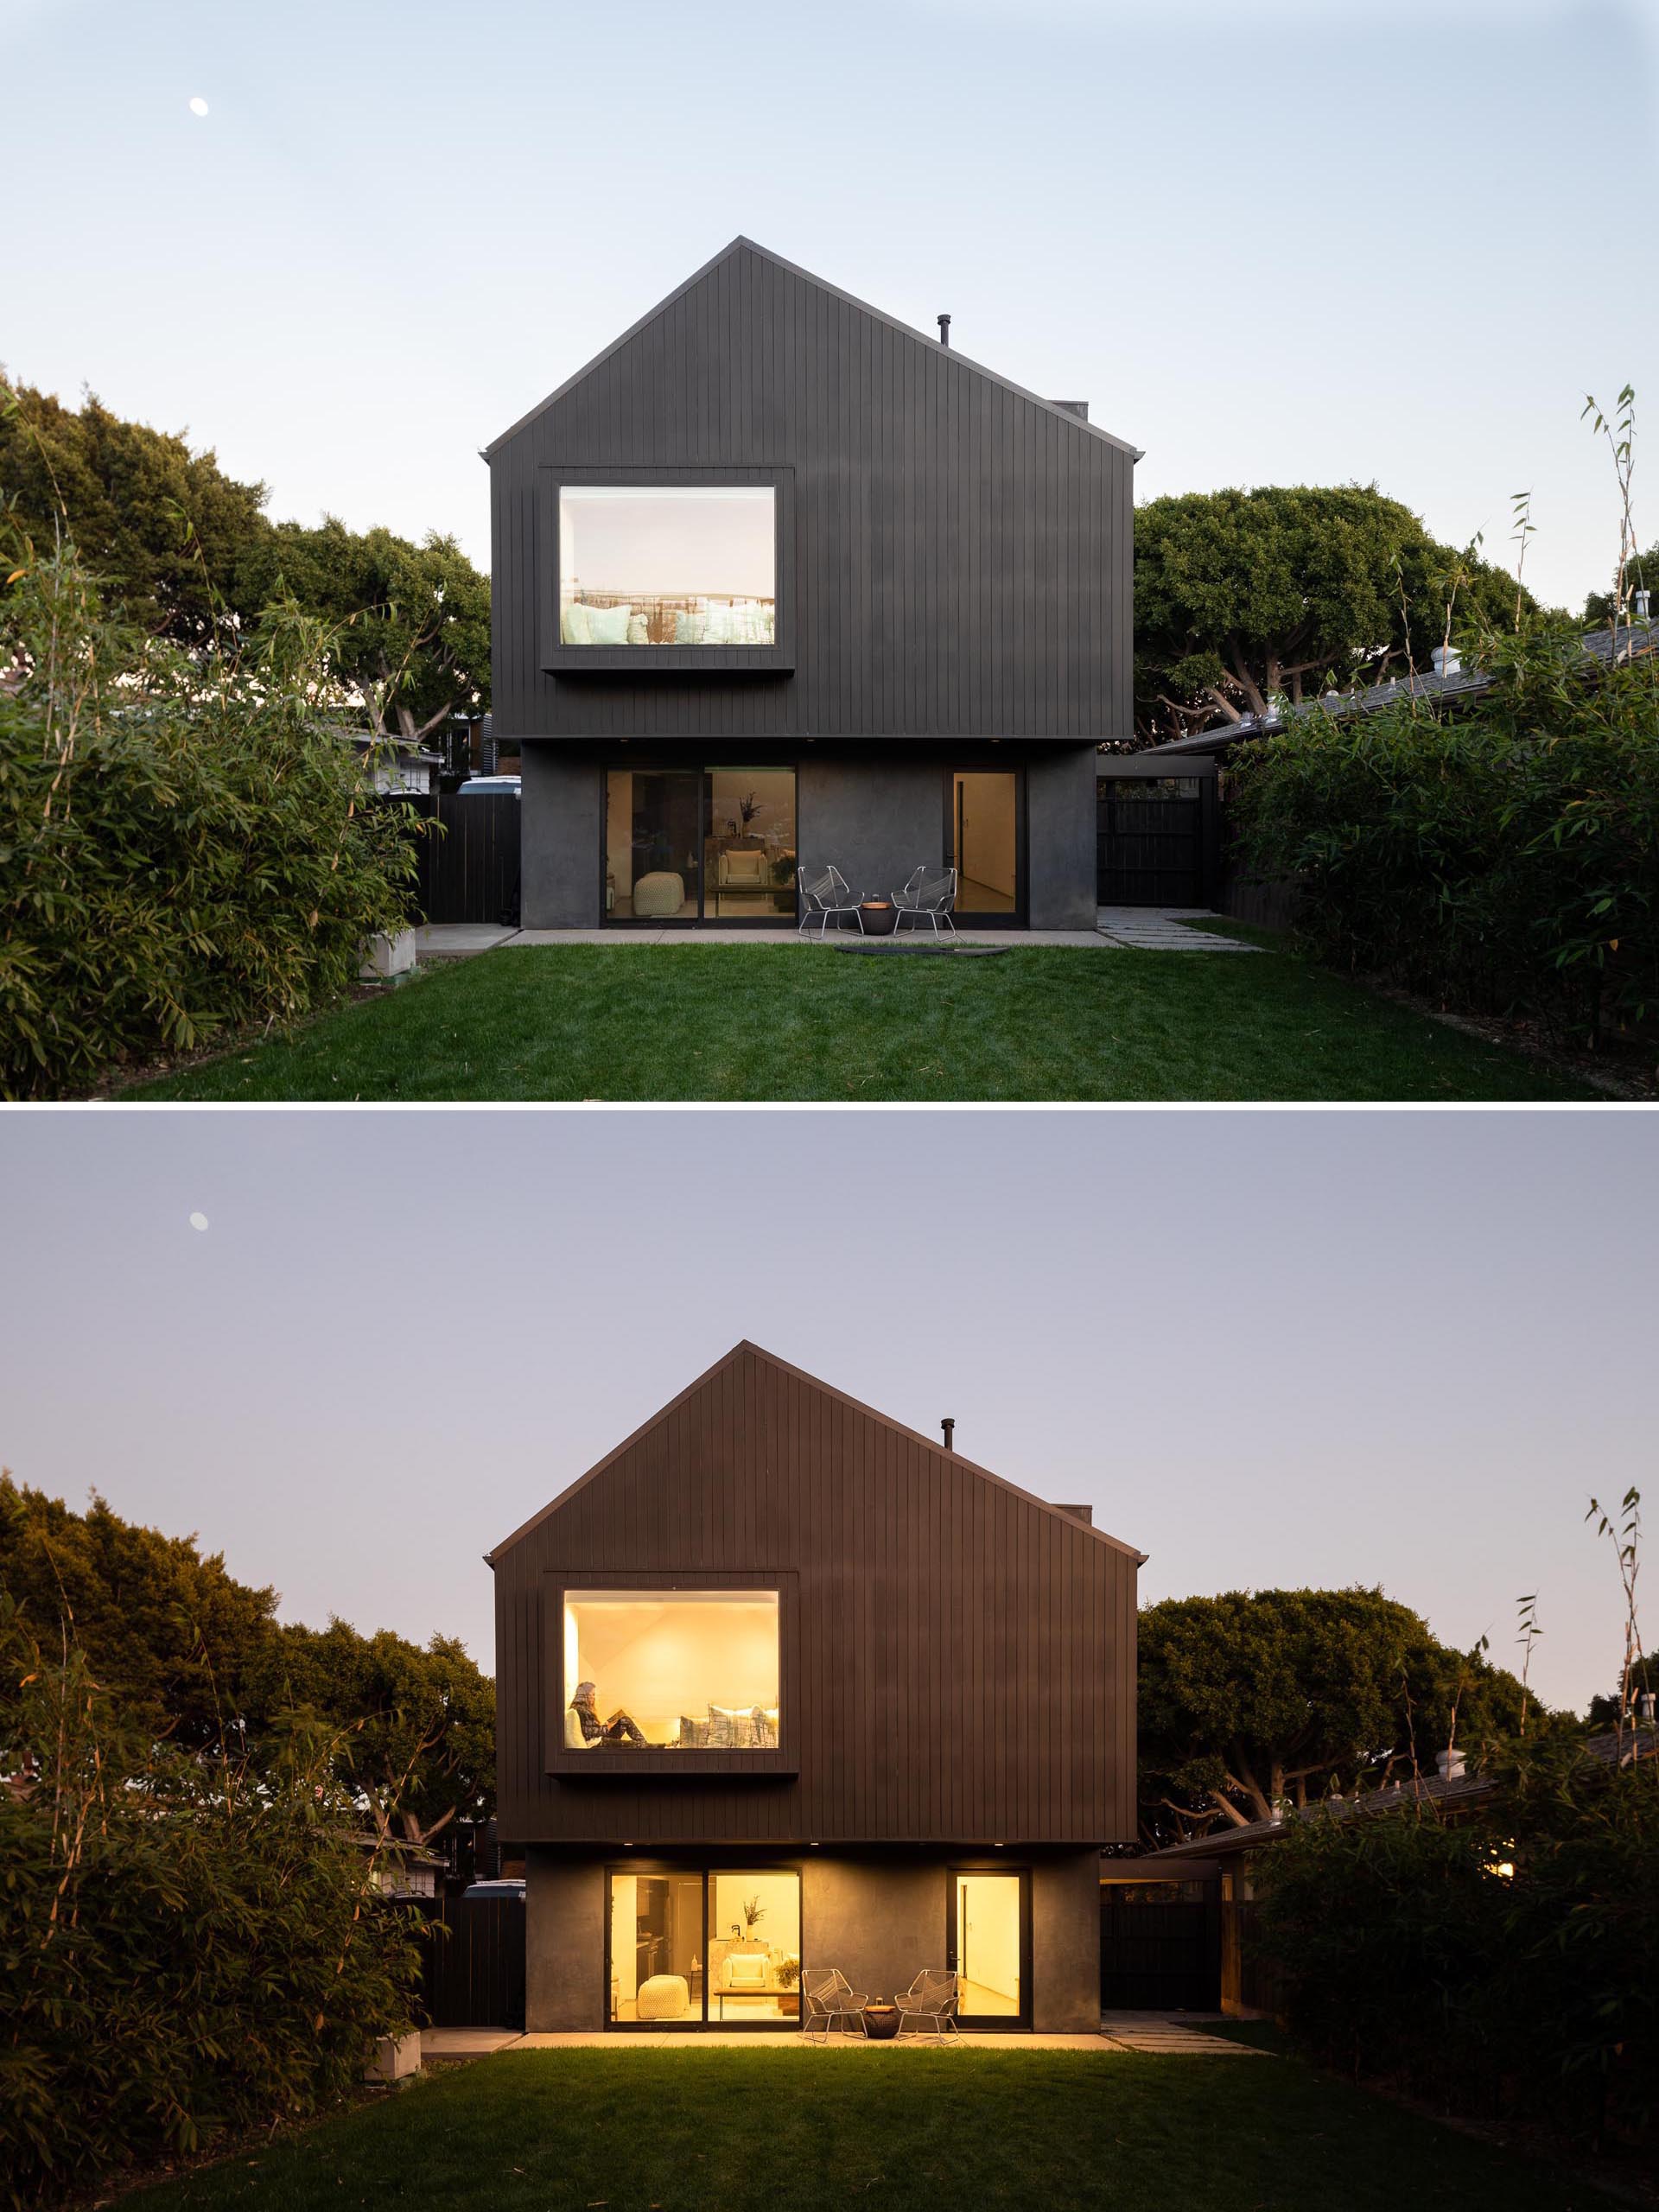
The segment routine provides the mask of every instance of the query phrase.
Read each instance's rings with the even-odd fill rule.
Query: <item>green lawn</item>
[[[283,1035],[122,1093],[131,1098],[210,1100],[1162,1101],[1166,1100],[1518,1101],[1595,1097],[1586,1086],[1364,992],[1284,952],[1201,953],[1030,948],[993,957],[868,956],[793,946],[508,948],[424,973],[409,984]]]
[[[1565,2212],[1607,2205],[1600,2194],[1280,2057],[802,2050],[507,2052],[417,2082],[384,2101],[132,2199],[147,2212],[338,2212],[360,2205],[417,2212],[469,2205],[496,2212],[843,2212],[851,2205],[895,2212]]]

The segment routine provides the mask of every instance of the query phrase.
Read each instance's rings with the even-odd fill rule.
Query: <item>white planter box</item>
[[[412,971],[416,963],[416,934],[412,926],[392,934],[375,933],[365,945],[359,973],[365,978],[388,978]]]
[[[398,2037],[381,2038],[377,2044],[375,2056],[365,2069],[365,2080],[391,2083],[420,2072],[422,2065],[421,2037],[417,2030]]]

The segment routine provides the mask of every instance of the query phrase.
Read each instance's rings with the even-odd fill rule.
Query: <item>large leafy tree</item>
[[[1408,1773],[1414,1756],[1432,1774],[1435,1751],[1452,1741],[1469,1749],[1516,1732],[1524,1704],[1541,1720],[1545,1713],[1513,1676],[1488,1664],[1479,1649],[1465,1655],[1438,1643],[1421,1617],[1374,1589],[1275,1590],[1166,1600],[1143,1610],[1139,1630],[1140,1778],[1142,1823],[1149,1837],[1163,1840],[1271,1817],[1276,1808]]]
[[[1137,723],[1145,736],[1166,736],[1268,710],[1274,701],[1320,692],[1330,677],[1341,690],[1427,664],[1451,626],[1514,626],[1518,596],[1516,579],[1475,556],[1439,544],[1410,510],[1368,486],[1233,489],[1156,499],[1136,512],[1135,568]],[[1537,611],[1529,594],[1520,594],[1522,612]]]
[[[262,1700],[270,1708],[351,1719],[353,1730],[341,1753],[352,1780],[377,1820],[397,1819],[406,1835],[429,1841],[454,1819],[484,1819],[493,1805],[494,1783],[494,1692],[458,1641],[435,1635],[424,1649],[387,1630],[365,1637],[336,1618],[321,1631],[297,1625],[283,1629]]]
[[[482,712],[490,701],[490,584],[451,538],[431,533],[419,544],[378,527],[356,533],[331,516],[315,528],[267,518],[267,487],[226,476],[211,450],[192,451],[186,433],[165,434],[114,416],[92,396],[75,411],[30,386],[9,387],[0,372],[0,499],[40,550],[51,546],[56,525],[66,521],[82,559],[131,620],[188,646],[201,644],[222,618],[249,632],[273,606],[289,599],[335,632],[333,671],[375,704],[386,733],[424,738],[455,711]]]
[[[193,1537],[173,1538],[124,1521],[96,1495],[83,1515],[0,1472],[0,1588],[22,1606],[37,1639],[49,1643],[61,1622],[130,1719],[153,1738],[196,1751],[225,1742],[259,1760],[277,1760],[296,1732],[321,1722],[335,1734],[337,1776],[369,1816],[392,1818],[414,1837],[435,1836],[454,1818],[486,1819],[493,1808],[494,1689],[457,1640],[435,1635],[424,1648],[385,1630],[365,1637],[339,1618],[321,1630],[276,1620],[277,1593],[237,1582],[217,1554],[203,1554]]]
[[[55,397],[23,385],[0,411],[0,495],[13,504],[14,518],[41,549],[53,544],[54,519],[66,513],[82,557],[135,620],[187,644],[201,639],[213,626],[213,584],[222,592],[250,548],[269,532],[264,484],[241,482],[223,473],[212,449],[192,451],[186,433],[164,433],[114,415],[90,394],[78,411],[67,409]]]
[[[380,704],[383,728],[407,738],[425,738],[456,711],[480,712],[488,701],[490,666],[490,585],[451,539],[432,534],[419,546],[381,527],[357,534],[330,516],[317,529],[282,522],[245,551],[235,579],[235,596],[243,607],[256,609],[277,597],[284,586],[308,612],[322,616],[334,626],[336,671]]]

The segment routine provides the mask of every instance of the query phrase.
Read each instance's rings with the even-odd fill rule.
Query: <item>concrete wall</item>
[[[604,802],[602,772],[593,760],[569,748],[529,742],[523,748],[521,810],[521,898],[523,926],[531,929],[594,928],[600,925],[601,839]]]
[[[943,866],[944,822],[939,757],[896,752],[876,759],[862,750],[824,747],[808,750],[798,760],[798,803],[801,861],[810,874],[833,861],[855,893],[885,897],[901,886],[918,864],[935,873]]]
[[[1099,1853],[1090,1851],[1042,1862],[1034,1868],[1033,1880],[1033,2031],[1042,2033],[1088,2032],[1098,2030],[1101,2009]]]
[[[907,1986],[920,1967],[944,1964],[947,1916],[951,1904],[949,1866],[944,1860],[867,1862],[811,1851],[803,1855],[801,1950],[808,1966],[837,1966],[855,1988],[884,1999]],[[601,1861],[566,1861],[532,1846],[526,1854],[526,2026],[532,2032],[593,2031],[606,2024],[603,1991],[605,1878]],[[1090,1851],[1038,1860],[1032,1867],[1033,2028],[1039,2032],[1090,2032],[1098,2028],[1100,2013],[1099,1853]]]
[[[1092,745],[1060,748],[1031,748],[1027,757],[1027,827],[1028,855],[1028,920],[1033,929],[1093,929],[1096,918],[1096,785],[1098,755]]]
[[[601,1863],[563,1861],[531,1846],[526,1850],[526,2028],[534,2032],[591,2031],[604,2027],[606,2009],[603,1990],[605,1879]]]

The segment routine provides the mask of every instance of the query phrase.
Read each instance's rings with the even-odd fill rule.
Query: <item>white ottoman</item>
[[[677,2018],[684,2016],[690,2007],[689,1985],[683,1977],[673,1974],[658,1974],[649,1977],[639,1988],[636,2002],[636,2016],[639,2020]]]
[[[677,872],[656,871],[643,875],[635,881],[632,891],[633,912],[636,918],[661,918],[678,915],[684,903],[685,896],[683,879]]]

